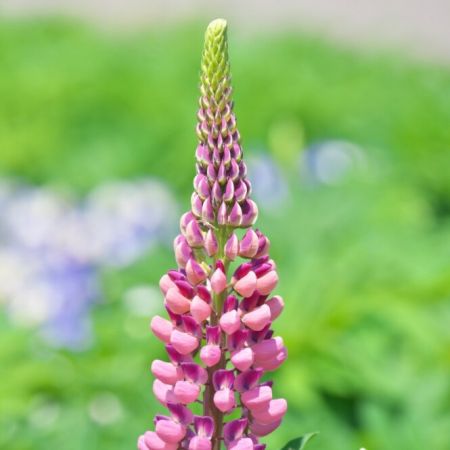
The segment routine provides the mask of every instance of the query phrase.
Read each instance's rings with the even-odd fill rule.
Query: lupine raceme
[[[284,303],[282,297],[273,294],[278,278],[275,262],[269,256],[270,240],[254,226],[258,213],[257,205],[251,198],[251,189],[233,109],[226,22],[218,18],[207,27],[201,63],[201,76],[197,131],[196,172],[190,210],[180,218],[180,233],[174,240],[175,257],[178,268],[163,275],[160,281],[167,317],[154,316],[151,322],[151,331],[165,345],[167,360],[154,360],[150,369],[154,376],[153,393],[168,413],[154,417],[154,430],[145,432],[138,440],[138,450],[218,450],[224,447],[230,450],[262,450],[266,446],[259,440],[279,427],[287,408],[286,399],[274,397],[272,382],[266,380],[266,374],[277,369],[288,356],[282,337],[275,335],[271,325],[283,310]]]

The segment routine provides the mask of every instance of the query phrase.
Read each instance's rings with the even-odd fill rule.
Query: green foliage
[[[301,437],[297,438],[294,439],[288,442],[282,449],[283,450],[300,450],[304,449],[306,445],[312,438],[318,434],[317,432],[311,432],[313,433],[308,433]]]
[[[271,148],[271,138],[286,129],[300,143],[330,138],[349,139],[366,150],[367,170],[334,186],[301,186],[287,155],[281,155],[285,178],[290,180],[289,199],[272,212],[262,201],[259,224],[271,240],[281,279],[279,289],[286,302],[286,311],[277,322],[275,331],[284,336],[291,356],[275,376],[275,393],[289,399],[289,412],[281,428],[267,439],[269,449],[278,448],[297,430],[321,429],[321,438],[310,445],[319,450],[377,449],[390,450],[450,449],[450,352],[450,263],[450,175],[450,73],[445,69],[409,62],[392,55],[363,55],[338,49],[312,38],[285,35],[246,40],[231,34],[230,49],[238,124],[248,156],[253,146],[269,146],[277,158],[282,150]],[[202,27],[159,30],[135,35],[111,36],[72,24],[40,21],[0,24],[0,171],[40,183],[62,184],[82,192],[111,177],[129,177],[149,174],[164,178],[176,188],[185,207],[188,203],[192,179],[199,61],[198,52],[202,45]],[[126,270],[104,273],[105,301],[94,310],[96,345],[89,351],[77,354],[49,350],[32,335],[0,318],[0,448],[11,450],[134,449],[136,436],[151,425],[151,417],[159,409],[151,394],[150,360],[163,354],[163,349],[148,333],[148,319],[134,315],[122,301],[125,289],[136,284],[157,282],[162,272],[173,265],[170,249],[160,249]],[[97,411],[116,410],[112,421],[99,421]]]

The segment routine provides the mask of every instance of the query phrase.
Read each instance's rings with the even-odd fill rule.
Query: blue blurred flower
[[[0,183],[0,296],[11,319],[16,323],[29,326],[39,326],[41,335],[52,346],[83,350],[92,341],[91,308],[101,297],[98,275],[99,269],[105,265],[122,267],[133,262],[147,251],[157,242],[165,242],[172,232],[164,224],[176,222],[171,216],[177,215],[177,205],[172,195],[165,185],[149,178],[133,182],[111,182],[97,188],[82,201],[76,201],[71,197],[44,187],[33,187],[6,180]]]

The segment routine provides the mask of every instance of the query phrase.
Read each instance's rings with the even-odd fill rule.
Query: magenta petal
[[[167,406],[174,420],[184,425],[189,425],[193,420],[193,415],[191,411],[185,406],[181,404],[169,403],[168,402]]]
[[[245,343],[247,339],[248,335],[248,331],[246,330],[239,330],[234,333],[228,336],[227,341],[228,350],[230,351],[234,351],[240,349]]]
[[[206,286],[202,285],[198,285],[197,288],[197,293],[199,297],[207,303],[211,303],[211,294],[209,290]]]
[[[248,422],[244,417],[243,419],[239,419],[231,421],[225,424],[223,430],[223,435],[225,443],[228,444],[233,441],[242,437]]]
[[[232,370],[221,369],[216,371],[213,375],[213,383],[215,390],[219,390],[221,389],[228,388],[232,389],[234,380],[234,375],[233,370]]]
[[[214,432],[214,422],[211,416],[194,416],[194,428],[196,432],[197,435],[203,437],[211,438]]]
[[[181,363],[181,367],[183,371],[185,379],[193,382],[199,384],[206,384],[208,377],[207,371],[202,367],[195,363]]]
[[[253,388],[257,385],[263,374],[263,369],[253,369],[247,371],[240,374],[235,378],[234,387],[237,391],[241,393]]]
[[[218,326],[207,326],[206,329],[206,340],[209,344],[213,344],[218,345],[220,340],[220,327]]]
[[[235,296],[231,295],[229,295],[226,299],[224,303],[223,310],[223,312],[229,312],[233,310],[237,310],[238,304],[238,300]]]

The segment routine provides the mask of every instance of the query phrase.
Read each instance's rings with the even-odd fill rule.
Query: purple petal
[[[218,326],[207,326],[206,329],[206,340],[208,344],[213,345],[219,345],[220,339],[220,327]]]
[[[263,369],[252,369],[238,375],[235,380],[234,387],[238,392],[244,392],[256,386],[263,374]]]
[[[197,293],[199,297],[207,303],[211,303],[211,294],[209,290],[206,286],[202,285],[198,285],[200,286],[197,286]]]
[[[204,384],[207,382],[208,376],[207,372],[204,368],[197,364],[189,362],[184,362],[186,363],[181,363],[181,365],[185,379],[194,383],[199,384]]]
[[[233,386],[234,380],[235,379],[234,375],[233,370],[229,370],[221,369],[217,371],[216,371],[213,376],[213,382],[215,390],[219,390],[225,388],[229,388],[230,390]]]
[[[166,344],[165,348],[169,357],[169,358],[173,364],[178,365],[187,360],[187,356],[182,355],[170,344]]]
[[[229,312],[238,308],[238,300],[235,296],[231,295],[229,295],[226,299],[223,306],[223,311],[224,313]]]
[[[175,281],[175,284],[178,288],[181,294],[189,299],[190,299],[194,298],[195,292],[191,284],[188,282],[184,280],[179,280]]]
[[[246,340],[247,340],[248,335],[248,331],[246,330],[239,330],[234,333],[228,336],[227,343],[228,349],[229,351],[233,351],[239,349],[244,345]]]
[[[191,423],[193,419],[193,415],[192,413],[188,408],[181,404],[169,403],[167,403],[167,407],[169,410],[174,420],[182,424],[187,425]]]
[[[248,422],[249,421],[245,418],[234,420],[226,423],[223,429],[223,435],[225,443],[228,444],[233,441],[241,438],[244,432]]]
[[[207,416],[194,416],[194,427],[197,435],[203,437],[211,438],[214,432],[214,421],[211,417]]]
[[[181,316],[183,327],[186,332],[196,336],[201,335],[201,329],[193,317],[189,315],[183,315]]]
[[[253,268],[252,263],[247,262],[240,265],[235,271],[233,275],[234,278],[238,280],[242,278],[249,273],[252,269]]]

